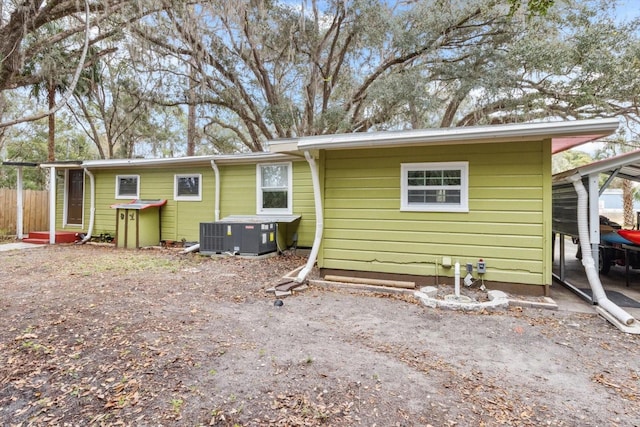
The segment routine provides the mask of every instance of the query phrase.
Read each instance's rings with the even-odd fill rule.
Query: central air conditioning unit
[[[206,255],[229,253],[243,255],[260,255],[277,251],[276,238],[276,223],[272,222],[221,222],[200,223],[200,253]]]

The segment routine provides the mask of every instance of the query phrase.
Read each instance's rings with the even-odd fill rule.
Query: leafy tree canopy
[[[148,152],[177,154],[175,135],[186,135],[186,126],[199,145],[195,152],[260,151],[269,139],[342,132],[478,125],[536,120],[622,116],[632,136],[638,121],[638,94],[640,90],[640,48],[638,19],[622,21],[614,17],[615,2],[602,0],[478,0],[458,1],[302,0],[298,2],[271,0],[248,1],[210,0],[195,2],[171,0],[2,1],[0,57],[0,122],[12,119],[15,111],[8,108],[8,95],[43,82],[51,74],[60,82],[69,81],[78,64],[91,72],[68,105],[103,157],[136,155],[135,146],[156,138],[151,132],[160,115],[171,119],[156,147]],[[90,50],[84,62],[79,61],[83,39],[88,40]],[[125,124],[130,117],[139,117],[143,125]],[[87,4],[91,30],[84,33]],[[186,124],[179,112],[189,108],[189,120]]]

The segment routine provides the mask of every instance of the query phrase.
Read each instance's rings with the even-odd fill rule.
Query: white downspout
[[[214,160],[210,160],[211,166],[214,172],[215,180],[214,210],[214,221],[216,222],[220,220],[220,176],[219,169],[217,165]],[[201,245],[198,243],[187,248],[182,251],[183,254],[198,251]]]
[[[608,299],[601,283],[593,257],[589,235],[588,222],[588,194],[582,182],[582,178],[578,173],[568,179],[573,183],[578,197],[577,213],[579,237],[580,245],[582,253],[582,260],[592,292],[594,301],[601,307],[625,325],[631,325],[635,321],[634,317]]]
[[[84,168],[84,172],[89,176],[90,182],[90,189],[91,193],[90,202],[90,212],[89,225],[87,233],[80,243],[83,244],[90,240],[93,232],[94,223],[95,215],[95,184],[94,175],[86,168]]]
[[[316,227],[315,236],[311,252],[304,268],[299,273],[295,280],[298,283],[303,283],[315,264],[316,260],[322,240],[323,230],[323,217],[322,200],[320,192],[320,184],[318,170],[315,160],[307,150],[304,154],[307,161],[310,166],[314,195],[316,222]]]
[[[211,166],[214,172],[215,178],[215,185],[214,208],[214,221],[219,221],[220,217],[220,175],[218,167],[214,160],[211,160]]]
[[[56,234],[55,236],[56,224],[56,169],[53,165],[50,169],[49,182],[49,243],[54,245],[55,243]]]
[[[17,200],[16,225],[16,236],[18,240],[22,240],[24,236],[23,234],[24,230],[23,223],[23,173],[22,166],[18,166],[17,171],[17,189],[16,196]]]

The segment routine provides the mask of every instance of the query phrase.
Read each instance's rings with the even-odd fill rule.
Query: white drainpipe
[[[89,176],[90,182],[90,189],[91,193],[90,204],[90,212],[89,225],[87,233],[83,240],[79,243],[83,244],[90,240],[93,232],[95,213],[95,184],[94,175],[86,168],[84,168],[84,172]]]
[[[218,167],[214,160],[211,160],[211,166],[214,172],[215,178],[215,185],[214,208],[214,221],[219,221],[220,213],[220,175]]]
[[[578,174],[568,178],[573,184],[578,196],[578,210],[577,208],[579,238],[582,255],[582,263],[584,266],[588,281],[592,290],[593,298],[594,302],[624,324],[629,325],[633,324],[635,320],[634,317],[608,299],[601,283],[592,253],[588,225],[588,194],[582,182],[582,177]]]
[[[219,221],[220,217],[220,176],[218,167],[214,160],[210,161],[215,177],[215,184],[214,207],[214,221]],[[182,251],[184,254],[192,252],[198,251],[201,245],[198,243],[187,248]]]
[[[49,192],[49,244],[55,244],[56,216],[56,168],[52,166],[50,169],[49,183],[50,187]]]
[[[315,264],[316,260],[322,240],[323,230],[323,216],[322,201],[320,191],[320,184],[318,170],[315,160],[307,150],[304,154],[307,161],[310,166],[314,195],[316,222],[316,227],[315,236],[311,252],[304,268],[299,273],[295,280],[298,283],[303,283]]]

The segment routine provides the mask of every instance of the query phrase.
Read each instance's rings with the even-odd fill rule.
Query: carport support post
[[[566,273],[565,258],[565,234],[561,233],[559,233],[559,252],[560,274],[560,280],[564,282],[565,280]]]
[[[16,236],[19,240],[23,239],[23,182],[23,175],[22,166],[17,166],[17,190],[16,194],[17,202],[16,230]]]
[[[50,186],[49,191],[49,244],[55,244],[56,215],[56,169],[53,165],[50,169],[49,186]]]

